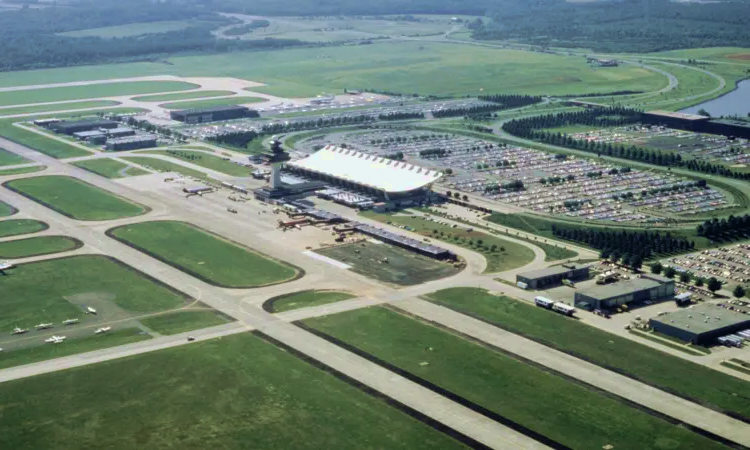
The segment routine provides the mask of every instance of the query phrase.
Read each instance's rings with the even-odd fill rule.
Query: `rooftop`
[[[329,145],[306,158],[287,164],[290,166],[329,176],[386,192],[406,192],[427,186],[441,178],[442,174],[437,171],[427,169],[407,163],[358,152],[353,150],[341,148]]]
[[[235,105],[223,105],[201,108],[196,108],[180,110],[172,111],[172,113],[177,114],[186,114],[207,113],[227,111],[242,110],[250,110],[246,106],[242,106],[239,104]],[[238,98],[238,103],[242,103],[241,98]]]
[[[568,272],[572,270],[576,270],[586,267],[582,265],[566,264],[565,265],[555,266],[531,271],[517,274],[517,276],[526,278],[531,279],[536,279],[551,276],[563,274]]]
[[[633,278],[635,279],[626,280],[607,285],[599,285],[578,291],[582,294],[600,300],[604,300],[638,291],[654,288],[662,285],[662,283],[644,278]]]
[[[709,117],[699,115],[683,113],[666,111],[658,110],[654,110],[652,111],[648,111],[647,114],[667,117],[688,120],[709,120]]]
[[[158,138],[154,135],[147,134],[141,135],[122,137],[120,138],[110,139],[106,142],[109,144],[116,144],[132,142],[138,142],[154,140]]]
[[[747,322],[750,329],[750,314],[744,314],[711,304],[701,304],[693,307],[670,313],[650,319],[651,321],[663,323],[667,325],[690,331],[696,333],[703,333],[711,331],[740,323]]]

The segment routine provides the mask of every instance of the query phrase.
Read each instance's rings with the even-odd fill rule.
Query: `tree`
[[[719,290],[720,290],[722,286],[721,282],[714,277],[711,277],[708,281],[707,286],[708,290],[714,293]]]
[[[468,197],[467,195],[463,195],[463,197],[462,197],[464,201],[468,201]]]
[[[698,110],[697,114],[703,116],[707,117],[711,117],[711,114],[707,112],[704,108],[702,108]]]
[[[681,282],[685,283],[689,283],[691,278],[690,274],[686,272],[682,272],[679,277]]]
[[[662,272],[663,268],[662,264],[659,262],[657,262],[651,265],[651,272],[654,274],[659,274]]]
[[[664,271],[664,276],[668,278],[673,278],[675,275],[676,274],[676,270],[672,267],[667,267]]]
[[[733,291],[733,296],[738,299],[744,296],[746,292],[745,293],[745,289],[740,285],[737,285]]]
[[[636,255],[631,256],[629,263],[630,267],[635,271],[639,271],[642,266],[643,261],[641,256],[636,254]]]
[[[702,287],[704,284],[704,280],[702,277],[698,277],[697,279],[696,277],[695,283],[694,283],[696,287]]]

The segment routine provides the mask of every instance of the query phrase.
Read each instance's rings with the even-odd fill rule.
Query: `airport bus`
[[[535,303],[536,305],[547,309],[551,309],[555,303],[553,300],[541,296],[537,296],[536,298],[535,296]]]
[[[566,304],[557,302],[557,303],[553,303],[552,310],[557,312],[568,316],[572,316],[575,312],[576,311],[574,307],[567,305]]]

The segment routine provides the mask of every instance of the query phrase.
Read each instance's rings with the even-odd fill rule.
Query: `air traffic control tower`
[[[271,152],[265,155],[264,155],[272,168],[271,176],[270,178],[271,190],[275,191],[282,188],[281,175],[281,168],[283,164],[291,159],[288,153],[284,151],[281,145],[281,141],[275,136],[273,136],[270,142],[270,146]]]

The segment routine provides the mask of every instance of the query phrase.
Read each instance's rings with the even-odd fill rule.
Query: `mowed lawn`
[[[188,176],[196,178],[209,178],[206,173],[169,161],[159,159],[150,157],[126,157],[122,157],[122,159],[154,170],[158,172],[175,172],[183,175],[184,176]]]
[[[79,161],[72,164],[74,165],[107,178],[114,179],[119,178],[149,174],[150,172],[129,165],[116,160],[107,158],[108,159],[95,159]]]
[[[39,236],[37,237],[0,242],[0,258],[20,258],[70,251],[81,247],[83,243],[73,238],[62,236]]]
[[[148,212],[146,208],[121,198],[109,192],[72,177],[62,176],[41,176],[16,180],[5,183],[4,186],[73,219],[91,221],[110,220],[140,215]]]
[[[199,100],[186,101],[166,103],[159,105],[164,108],[172,110],[190,109],[197,108],[204,108],[217,106],[240,105],[263,102],[267,100],[259,97],[237,96],[236,97]]]
[[[288,281],[298,275],[298,270],[289,265],[265,256],[184,222],[168,221],[154,221],[122,226],[108,231],[108,235],[132,246],[206,282],[220,286],[234,288],[249,288],[263,286]]]
[[[452,450],[466,447],[404,413],[249,333],[226,337],[78,368],[0,384],[0,404],[4,405],[3,419],[0,423],[0,449],[36,450],[54,445],[55,450],[76,450],[84,448],[116,448],[121,450],[162,449],[200,450],[211,449],[235,450],[246,449],[344,450],[361,449],[418,450],[437,449]]]
[[[167,94],[158,94],[154,95],[134,97],[131,99],[142,102],[167,102],[215,97],[235,95],[235,91],[211,90],[203,90],[201,91],[186,92]]]
[[[19,168],[7,169],[0,169],[0,176],[6,176],[22,174],[35,172],[44,170],[48,167],[41,165],[36,166],[32,166]]]
[[[324,290],[307,290],[284,295],[270,299],[264,303],[263,307],[267,311],[277,313],[296,309],[323,305],[353,298],[356,296],[347,292]]]
[[[234,320],[217,311],[209,309],[187,309],[145,318],[139,320],[142,324],[154,331],[163,335],[169,335],[225,324]]]
[[[4,166],[20,164],[30,162],[21,156],[14,153],[8,151],[0,147],[0,166]]]
[[[198,88],[198,85],[179,81],[133,81],[127,82],[99,83],[95,84],[47,88],[0,92],[0,106],[7,106],[11,105],[63,101],[142,94],[146,94],[186,90]]]
[[[342,341],[416,376],[466,399],[568,448],[598,450],[603,448],[626,449],[687,449],[702,450],[727,448],[700,435],[656,417],[608,396],[448,332],[381,307],[374,307],[324,317],[305,320],[304,324]]]
[[[46,223],[31,219],[12,219],[0,221],[0,238],[5,237],[34,233],[48,229],[49,227]]]
[[[57,111],[71,111],[81,109],[96,108],[116,106],[120,104],[120,102],[114,101],[108,101],[104,100],[100,101],[92,100],[93,101],[72,102],[59,104],[45,105],[33,105],[8,108],[0,108],[0,116],[6,116],[24,114],[41,113]],[[20,121],[24,119],[16,119]]]
[[[549,346],[583,358],[593,363],[633,377],[641,381],[722,411],[728,412],[750,419],[750,399],[747,382],[700,365],[581,323],[521,301],[506,297],[493,295],[483,289],[469,288],[452,288],[429,294],[428,300],[466,314],[483,319],[511,332],[528,337]]]
[[[17,211],[15,208],[8,204],[1,201],[0,202],[0,217],[5,217],[10,216],[16,213]]]
[[[99,255],[80,255],[23,264],[7,271],[8,277],[2,277],[3,306],[0,310],[0,330],[11,330],[15,326],[27,328],[42,322],[58,323],[64,320],[84,317],[85,309],[65,299],[83,295],[107,299],[126,311],[136,313],[152,313],[176,308],[185,304],[185,297],[154,281],[132,268],[107,257]]]
[[[13,125],[14,121],[18,123],[19,119],[2,119],[0,122],[0,136],[8,139],[54,158],[60,159],[73,157],[86,156],[92,154],[90,152],[65,142],[59,141],[52,138]]]
[[[151,150],[142,153],[154,154],[174,158],[203,167],[229,175],[240,177],[247,177],[251,169],[224,159],[214,154],[201,151],[183,150]]]

